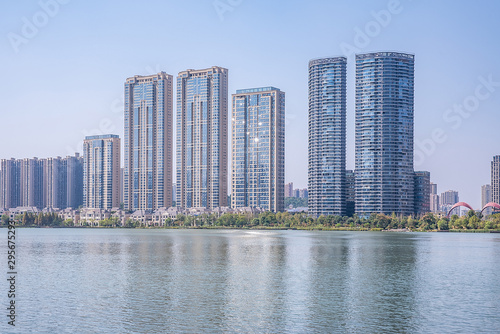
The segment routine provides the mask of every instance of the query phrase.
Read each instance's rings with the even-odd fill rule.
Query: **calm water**
[[[17,229],[18,272],[17,321],[16,332],[65,333],[149,333],[172,332],[199,333],[411,333],[500,333],[500,234],[407,233],[275,231],[64,229]],[[6,229],[0,229],[0,245],[2,268],[6,268]],[[7,302],[7,282],[0,284],[3,311]],[[3,314],[0,326],[0,333],[12,331]]]

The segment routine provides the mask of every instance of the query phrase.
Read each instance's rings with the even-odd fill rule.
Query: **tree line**
[[[500,229],[500,214],[491,215],[483,220],[481,214],[470,210],[468,214],[462,217],[454,215],[450,218],[443,217],[441,218],[431,213],[426,214],[420,217],[389,215],[373,213],[365,218],[355,214],[351,217],[332,215],[322,215],[317,218],[312,217],[305,213],[271,212],[264,212],[257,215],[249,214],[235,214],[227,213],[219,216],[205,214],[198,216],[189,216],[179,215],[174,219],[168,219],[165,225],[175,227],[225,227],[248,228],[256,227],[283,228],[340,229],[362,229],[371,230],[404,229],[421,231],[458,229],[462,230],[471,229]]]
[[[305,213],[271,212],[265,212],[257,214],[247,213],[226,213],[219,216],[215,214],[204,214],[196,216],[178,214],[174,219],[169,218],[165,220],[164,227],[192,227],[215,228],[219,227],[236,228],[286,228],[309,229],[343,229],[366,230],[405,229],[419,231],[442,230],[440,231],[453,230],[500,229],[500,214],[491,215],[483,219],[480,213],[470,210],[465,216],[459,217],[454,214],[451,218],[439,217],[431,213],[426,214],[420,217],[389,215],[373,213],[365,218],[355,214],[351,217],[330,215],[314,218]],[[72,220],[64,220],[56,213],[23,213],[15,217],[16,225],[31,227],[70,227],[74,225]],[[99,227],[121,227],[132,228],[143,227],[140,222],[128,219],[123,226],[119,218],[111,217],[97,222]],[[8,225],[9,216],[3,214],[1,221],[3,226]],[[82,226],[96,226],[87,222],[83,222]]]

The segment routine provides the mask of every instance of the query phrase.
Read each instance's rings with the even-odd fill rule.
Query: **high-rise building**
[[[120,157],[120,138],[116,135],[98,135],[85,137],[83,146],[84,166],[84,180],[83,184],[84,190],[84,207],[89,208],[111,209],[119,206]]]
[[[487,184],[488,185],[483,185],[481,188],[481,208],[482,208],[487,204],[492,201],[491,190],[491,185]],[[492,213],[492,209],[489,207],[482,213],[485,215],[489,215]]]
[[[56,158],[51,158],[43,159],[43,187],[44,207],[53,208],[66,208],[67,188],[63,186],[63,178],[66,179],[64,164],[60,156]]]
[[[2,160],[1,165],[2,169],[0,173],[0,207],[12,208],[19,206],[35,206],[39,208],[46,207],[64,209],[68,207],[78,208],[83,202],[83,160],[78,153],[74,156],[40,159],[36,158],[30,159],[18,159]]]
[[[232,183],[231,204],[232,208],[245,207],[257,207],[275,212],[284,211],[284,191],[285,109],[285,93],[274,87],[259,88],[238,90],[232,97]]]
[[[27,158],[20,160],[20,195],[21,201],[20,205],[26,207],[36,207],[40,209],[44,208],[43,193],[43,161],[36,158],[31,159]]]
[[[422,215],[430,212],[430,197],[431,189],[430,176],[430,172],[424,171],[415,171],[414,176],[414,213],[417,215]]]
[[[500,155],[498,155],[493,157],[493,159],[491,163],[491,201],[495,203],[500,204]]]
[[[379,52],[356,55],[356,79],[355,106],[356,112],[355,131],[356,213],[367,214],[378,212],[389,214],[393,213],[405,215],[413,214],[414,208],[413,146],[414,136],[414,55],[402,53],[388,52]]]
[[[68,156],[62,160],[63,164],[63,170],[67,169],[62,173],[64,177],[62,183],[62,187],[66,187],[66,207],[70,207],[76,209],[83,205],[83,157],[79,153],[75,153],[75,156]]]
[[[355,212],[355,174],[353,170],[346,170],[346,215],[348,216],[352,216]]]
[[[453,205],[459,202],[459,195],[457,191],[451,190],[450,190],[443,192],[440,196],[440,211],[444,213],[448,213],[450,209],[451,209]],[[460,208],[454,210],[459,216],[460,214]]]
[[[314,216],[335,214],[340,215],[346,215],[346,178],[345,174],[346,162],[346,67],[347,59],[343,57],[330,58],[314,59],[309,62],[309,101],[308,168],[308,212]]]
[[[436,184],[432,182],[430,182],[430,194],[437,194],[437,184]]]
[[[0,208],[12,208],[17,207],[21,205],[21,200],[20,173],[20,160],[12,159],[2,159],[0,162]]]
[[[177,206],[185,208],[196,207],[214,208],[227,206],[228,150],[228,69],[215,66],[207,69],[182,71],[178,74],[177,81],[176,160]]]
[[[285,185],[285,197],[293,197],[293,182],[291,182],[286,184]]]
[[[302,188],[304,189],[300,189],[299,192],[299,197],[302,198],[308,198],[308,189],[306,188]]]
[[[457,191],[452,190],[448,190],[448,191],[443,192],[440,197],[440,204],[446,206],[454,205],[455,204],[459,202],[459,196]]]
[[[125,83],[125,91],[124,168],[123,197],[125,210],[154,210],[161,207],[172,207],[172,188],[173,142],[173,77],[164,71],[154,75],[144,76],[135,76],[127,79]]]
[[[437,184],[431,182],[430,185],[430,211],[435,213],[440,212],[439,196],[437,192]]]
[[[435,213],[440,212],[440,206],[439,199],[439,195],[435,194],[431,194],[430,197],[430,211]]]
[[[459,196],[457,191],[452,190],[448,190],[448,191],[443,192],[440,197],[441,199],[441,201],[440,201],[442,205],[453,205],[459,202]]]

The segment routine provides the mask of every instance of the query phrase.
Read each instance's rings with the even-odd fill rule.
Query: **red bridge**
[[[471,210],[474,210],[468,203],[464,202],[459,202],[455,204],[454,204],[447,214],[447,218],[450,218],[450,214],[452,211],[454,209],[462,206],[467,208]],[[481,213],[482,214],[485,209],[489,207],[491,207],[500,211],[500,205],[496,203],[492,202],[488,203],[482,208]]]

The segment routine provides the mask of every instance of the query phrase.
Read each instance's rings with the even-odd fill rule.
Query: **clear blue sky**
[[[65,156],[78,150],[84,136],[103,132],[123,135],[122,109],[123,83],[127,77],[163,71],[173,75],[188,68],[204,68],[214,65],[229,68],[229,94],[239,89],[263,86],[275,86],[286,92],[287,116],[286,139],[286,180],[301,188],[307,186],[307,68],[310,58],[343,55],[343,46],[350,45],[362,52],[390,50],[414,53],[416,58],[415,142],[427,142],[437,128],[447,137],[418,160],[415,169],[429,171],[440,192],[450,189],[459,190],[460,199],[480,207],[480,186],[490,182],[490,162],[493,155],[500,154],[499,112],[500,108],[500,85],[482,88],[479,76],[500,83],[500,44],[498,40],[500,1],[426,1],[422,0],[378,1],[266,1],[260,0],[102,1],[62,0],[58,8],[51,6],[44,10],[39,3],[50,3],[56,0],[28,1],[3,1],[0,8],[0,57],[2,81],[1,106],[0,158],[11,158]],[[348,168],[354,168],[354,57],[348,58]],[[465,104],[471,111],[461,117],[452,107]],[[391,10],[390,18],[381,14],[377,23],[374,13]],[[364,40],[358,36],[360,31],[369,35]],[[481,98],[474,98],[477,89]]]

